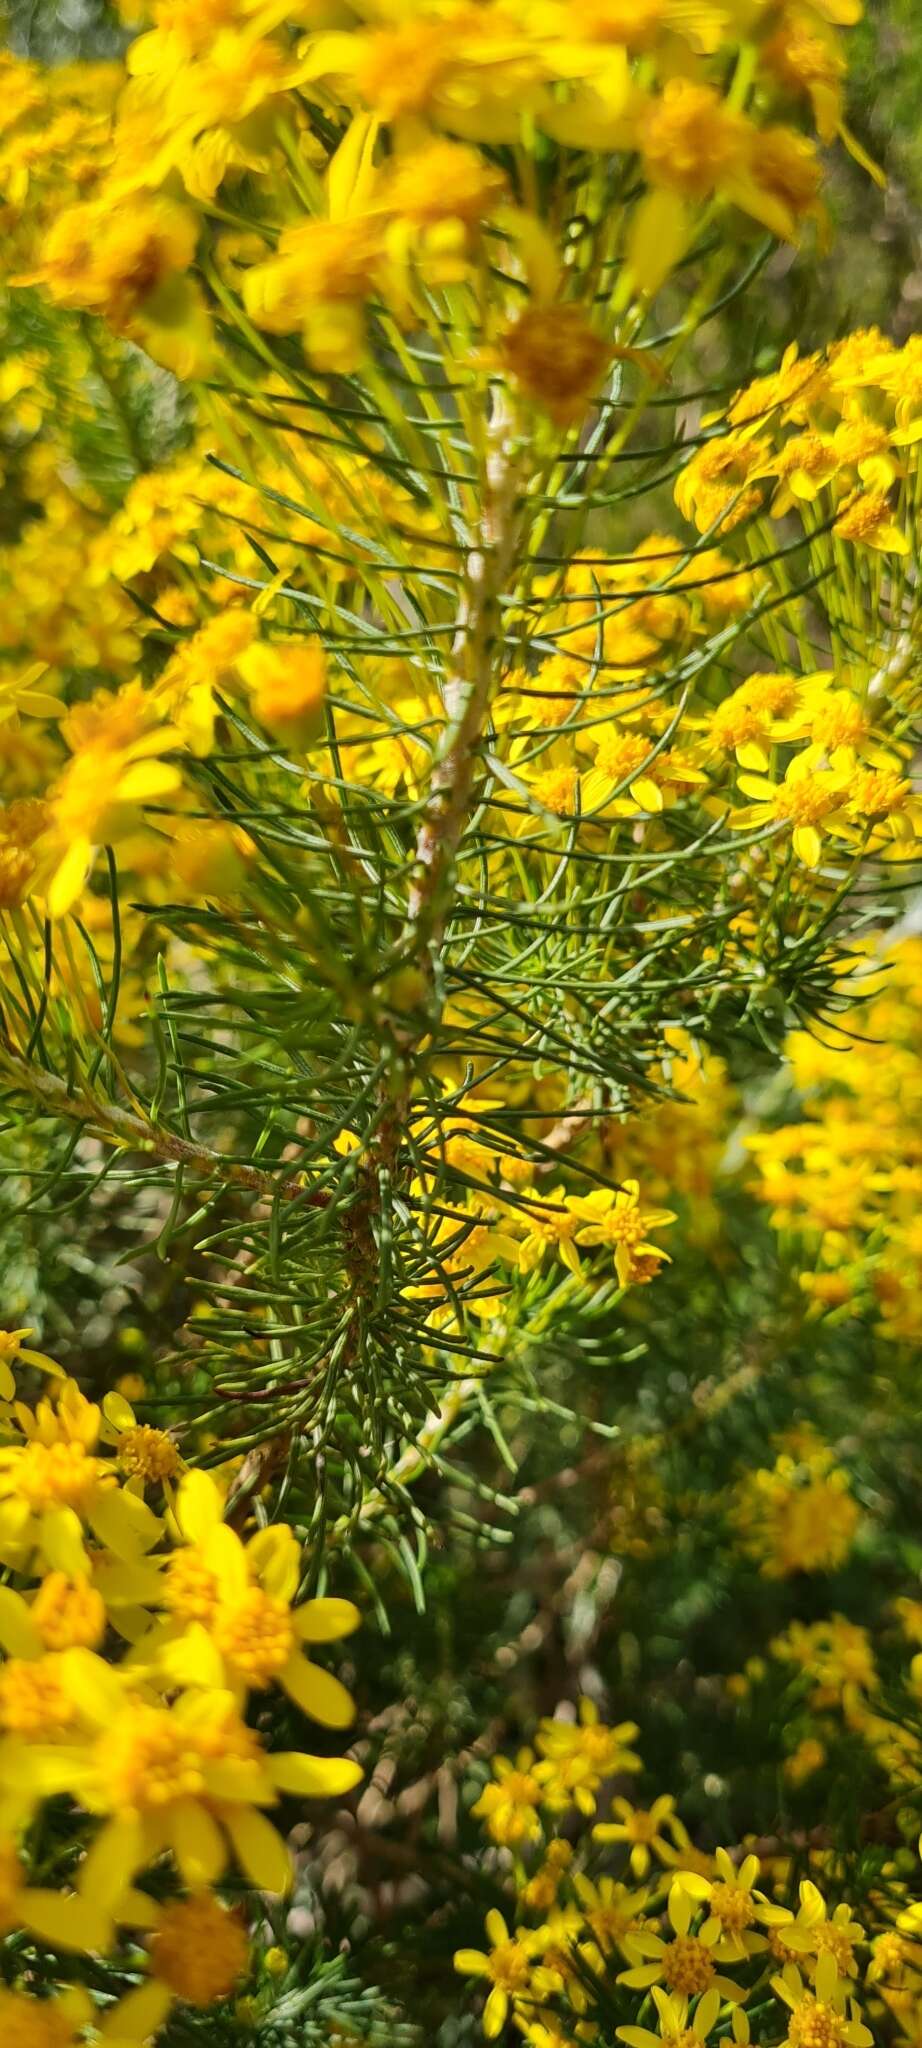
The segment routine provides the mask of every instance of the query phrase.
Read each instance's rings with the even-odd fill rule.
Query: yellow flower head
[[[319,730],[327,683],[326,657],[320,644],[312,641],[290,640],[273,642],[258,642],[247,648],[237,661],[237,670],[252,695],[254,709],[261,722],[286,743],[298,746],[306,745]]]
[[[585,1245],[611,1247],[620,1285],[643,1284],[653,1277],[661,1264],[667,1262],[667,1254],[650,1239],[650,1232],[664,1228],[676,1220],[673,1211],[653,1209],[646,1211],[641,1208],[639,1183],[629,1178],[619,1190],[596,1188],[588,1196],[572,1198],[572,1207],[582,1226],[578,1233],[578,1242]]]
[[[503,368],[511,375],[523,395],[544,408],[559,426],[568,426],[581,418],[591,403],[613,357],[614,348],[592,329],[578,306],[535,307],[527,309],[501,338],[499,353]]]
[[[249,1953],[248,1935],[239,1917],[220,1905],[211,1893],[203,1893],[185,1901],[174,1903],[164,1909],[151,1942],[152,1971],[179,1999],[198,2007],[205,2007],[228,1996],[247,1968]]]

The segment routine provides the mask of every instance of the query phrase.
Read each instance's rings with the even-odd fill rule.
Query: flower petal
[[[361,1766],[352,1759],[337,1757],[318,1757],[301,1752],[281,1752],[269,1759],[272,1781],[278,1790],[288,1794],[310,1798],[339,1797],[352,1790],[364,1778]]]
[[[290,1889],[293,1873],[288,1849],[275,1829],[262,1814],[247,1808],[228,1808],[222,1815],[240,1867],[250,1883],[260,1890],[283,1895]]]
[[[305,1713],[322,1724],[334,1728],[347,1728],[355,1718],[355,1706],[351,1696],[341,1682],[331,1674],[314,1665],[299,1652],[294,1652],[279,1674],[279,1681],[289,1695]]]
[[[361,1612],[351,1601],[335,1598],[319,1598],[306,1601],[296,1611],[293,1617],[296,1633],[302,1641],[317,1643],[335,1640],[353,1632],[361,1623]]]

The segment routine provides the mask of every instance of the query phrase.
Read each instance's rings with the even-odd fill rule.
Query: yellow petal
[[[455,1969],[462,1974],[480,1976],[487,1974],[489,1965],[487,1957],[481,1952],[473,1949],[462,1949],[455,1952],[453,1960]]]
[[[72,842],[54,874],[47,894],[47,906],[50,917],[55,918],[63,916],[69,911],[81,892],[91,864],[93,848],[87,839],[78,838]]]
[[[133,1606],[145,1603],[158,1604],[162,1598],[165,1582],[162,1573],[155,1561],[140,1560],[136,1562],[108,1561],[94,1567],[93,1583],[108,1607],[123,1605]]]
[[[353,1789],[363,1778],[361,1767],[351,1759],[335,1757],[329,1758],[317,1757],[299,1752],[283,1752],[272,1757],[270,1767],[273,1781],[277,1788],[284,1793],[307,1798],[321,1798],[342,1796]]]
[[[647,193],[636,208],[631,222],[627,240],[627,261],[636,289],[648,296],[658,290],[685,251],[691,229],[684,204],[675,194],[655,190]]]
[[[260,1813],[245,1808],[227,1810],[224,1819],[239,1865],[250,1883],[260,1890],[278,1894],[286,1894],[292,1882],[292,1867],[288,1849],[274,1828]]]
[[[176,1802],[171,1815],[170,1832],[171,1845],[184,1882],[192,1889],[214,1885],[222,1875],[227,1861],[227,1850],[221,1830],[206,1809],[190,1798]]]
[[[184,1476],[178,1492],[176,1512],[180,1528],[188,1541],[200,1544],[208,1532],[221,1523],[223,1512],[223,1498],[213,1478],[205,1471],[190,1471]]]
[[[324,1725],[336,1728],[344,1728],[352,1724],[355,1714],[354,1702],[345,1687],[331,1674],[312,1664],[298,1652],[294,1652],[279,1675],[279,1681],[289,1695],[306,1714]]]
[[[799,826],[794,830],[793,837],[794,850],[800,860],[811,869],[816,868],[821,858],[822,847],[819,833],[815,826]]]
[[[118,1925],[139,1929],[154,1929],[159,1923],[162,1912],[158,1902],[148,1894],[130,1885],[117,1899],[113,1907],[113,1917]]]
[[[18,1898],[18,1918],[22,1925],[52,1947],[91,1953],[105,1953],[111,1945],[113,1930],[103,1903],[76,1894],[66,1895],[54,1890],[34,1888],[21,1891]]]
[[[135,804],[173,792],[180,786],[181,778],[177,768],[162,761],[145,761],[129,767],[119,780],[117,787],[117,797],[120,802]]]
[[[247,1557],[250,1568],[255,1574],[266,1592],[273,1598],[290,1605],[297,1591],[301,1565],[301,1547],[291,1529],[284,1524],[274,1524],[257,1532],[247,1546]]]
[[[175,1686],[181,1688],[196,1686],[212,1689],[220,1688],[224,1680],[224,1667],[219,1651],[206,1630],[201,1624],[192,1624],[180,1637],[166,1643],[158,1652],[157,1663],[164,1676]]]
[[[118,2048],[144,2048],[160,2030],[172,2004],[172,1995],[168,1987],[156,1979],[152,1979],[127,1993],[97,2026],[102,2040],[120,2044]]]
[[[89,1574],[89,1562],[84,1545],[80,1521],[74,1510],[67,1506],[46,1510],[41,1521],[41,1546],[50,1566],[62,1572],[69,1578],[82,1578]]]
[[[362,211],[368,205],[375,177],[373,155],[380,125],[378,119],[370,114],[364,113],[354,118],[342,142],[331,160],[326,173],[326,182],[330,220],[341,220]]]
[[[143,1861],[144,1848],[140,1824],[133,1815],[112,1819],[100,1830],[81,1864],[79,1874],[79,1889],[82,1896],[105,1913],[115,1916],[116,1904],[122,1902],[128,1894],[129,1881]]]
[[[67,1692],[85,1717],[104,1729],[123,1709],[125,1696],[116,1673],[101,1657],[84,1647],[74,1647],[62,1653],[61,1670]]]
[[[361,1617],[359,1609],[349,1600],[334,1598],[319,1598],[305,1602],[297,1609],[293,1618],[296,1631],[301,1640],[314,1643],[336,1640],[352,1632],[360,1625]]]
[[[152,1548],[162,1532],[163,1523],[139,1497],[121,1489],[114,1488],[96,1493],[87,1510],[87,1518],[94,1532],[102,1543],[119,1557],[130,1562]]]
[[[234,1606],[246,1596],[250,1582],[246,1549],[236,1534],[228,1525],[220,1524],[209,1531],[203,1543],[203,1552],[209,1568],[216,1574],[222,1599],[228,1606]]]
[[[507,1992],[495,1984],[488,1997],[483,2016],[483,2030],[488,2039],[496,2038],[502,2030],[507,2016],[509,2000]]]
[[[769,758],[766,748],[758,742],[752,741],[742,744],[736,751],[736,758],[740,766],[761,775],[765,774],[769,765]]]
[[[114,1389],[104,1396],[102,1404],[103,1414],[116,1430],[120,1432],[134,1426],[136,1420],[134,1412],[127,1400]]]
[[[9,1587],[0,1587],[0,1645],[9,1656],[30,1660],[41,1656],[44,1647],[42,1639],[32,1621],[28,1606],[22,1596]]]
[[[109,1819],[97,1834],[80,1867],[79,1884],[81,1895],[92,1903],[98,1903],[108,1913],[114,1913],[116,1904],[129,1895],[130,1882],[145,1859],[145,1844],[140,1824],[134,1816]]]

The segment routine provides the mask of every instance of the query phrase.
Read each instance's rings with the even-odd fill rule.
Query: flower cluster
[[[899,1987],[909,1953],[900,1929],[910,1927],[913,1909],[874,1906],[875,1938],[843,1899],[831,1907],[826,1889],[808,1876],[791,1893],[789,1865],[782,1856],[761,1861],[751,1850],[696,1849],[670,1795],[659,1795],[647,1808],[616,1796],[611,1820],[594,1821],[604,1777],[641,1764],[623,1744],[637,1729],[605,1727],[591,1703],[582,1701],[578,1721],[563,1716],[541,1723],[535,1741],[544,1761],[495,1759],[496,1778],[474,1808],[493,1838],[513,1848],[502,1873],[510,1904],[486,1915],[488,1947],[459,1949],[455,1969],[484,1984],[483,2032],[494,2039],[511,2019],[523,2038],[539,2047],[614,2037],[634,2048],[706,2041],[716,2028],[739,2045],[755,2040],[799,2048],[818,2042],[868,2048],[874,2039],[857,1996],[859,1978],[865,1977],[866,1995],[879,2010],[881,1980]],[[561,1784],[561,1765],[571,1780],[568,1793]]]
[[[9,65],[12,106],[4,124],[4,167],[36,167],[45,216],[30,271],[60,305],[93,310],[184,377],[208,375],[219,355],[214,316],[228,290],[240,291],[247,318],[268,335],[298,334],[316,367],[344,371],[360,360],[371,300],[406,321],[423,291],[482,275],[490,236],[503,235],[526,262],[534,303],[486,339],[526,398],[536,398],[562,419],[586,404],[610,359],[609,345],[573,306],[559,307],[561,265],[543,223],[489,153],[527,138],[624,161],[636,152],[644,175],[641,195],[619,226],[620,307],[657,287],[689,249],[700,226],[728,211],[791,241],[822,215],[817,148],[789,119],[811,118],[824,142],[842,130],[840,26],[858,11],[803,3],[763,17],[743,6],[593,5],[574,24],[561,0],[430,3],[385,14],[363,5],[344,7],[333,27],[294,7],[263,12],[238,0],[202,17],[190,6],[154,5],[151,25],[130,46],[125,86],[113,111],[111,70],[103,72],[88,107],[78,105],[73,77],[52,89],[28,66]],[[47,223],[48,196],[65,153],[71,201]],[[254,180],[264,204],[249,218],[233,205],[242,178]],[[207,291],[193,271],[202,237],[209,250]],[[308,95],[324,117],[311,128],[304,113]]]
[[[835,1038],[827,1044],[798,1032],[789,1041],[790,1076],[799,1101],[798,1119],[757,1131],[746,1142],[759,1174],[756,1190],[794,1263],[812,1315],[845,1318],[871,1314],[893,1341],[914,1342],[922,1326],[918,1265],[919,1239],[916,1198],[920,1171],[919,1113],[922,1096],[918,1017],[922,947],[916,937],[902,937],[875,953],[857,952],[844,964],[843,994],[852,1001],[839,1018]]]
[[[0,1552],[7,1574],[0,1596],[0,1907],[4,1930],[25,1940],[23,1987],[6,1993],[12,2038],[27,2038],[29,1949],[116,1958],[140,1982],[104,2015],[79,1985],[54,1996],[64,2041],[94,2022],[108,2039],[140,2044],[153,2038],[177,1999],[201,2007],[227,1997],[251,1969],[245,1914],[225,1907],[215,1889],[231,1871],[256,1891],[285,1894],[292,1877],[289,1849],[266,1814],[281,1802],[341,1796],[362,1774],[351,1758],[275,1748],[253,1727],[248,1703],[280,1686],[300,1711],[328,1730],[344,1730],[353,1720],[353,1701],[340,1681],[310,1658],[310,1646],[336,1641],[358,1625],[358,1611],[348,1600],[297,1597],[302,1571],[298,1540],[284,1523],[259,1525],[245,1541],[227,1517],[231,1473],[186,1468],[175,1435],[138,1420],[123,1394],[112,1392],[97,1406],[18,1330],[2,1339],[3,1411],[0,1421]],[[43,1883],[31,1878],[45,1805],[68,1803],[74,1824],[58,1868],[42,1855]],[[31,1405],[14,1397],[20,1368],[44,1374],[49,1386]]]

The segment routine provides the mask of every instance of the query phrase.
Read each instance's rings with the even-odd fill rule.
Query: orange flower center
[[[41,1583],[32,1606],[32,1618],[47,1648],[53,1651],[61,1651],[73,1647],[95,1648],[103,1638],[106,1625],[106,1612],[102,1596],[84,1580],[71,1580],[62,1572],[49,1572]]]
[[[126,1430],[120,1438],[118,1448],[118,1463],[127,1474],[156,1481],[174,1476],[180,1465],[179,1453],[172,1438],[165,1431],[145,1425],[137,1425]]]
[[[82,1442],[60,1442],[48,1445],[33,1441],[25,1447],[16,1473],[16,1490],[35,1512],[63,1504],[78,1510],[85,1505],[97,1485],[100,1468],[97,1460],[88,1454]]]
[[[817,2001],[811,1994],[807,1994],[792,2015],[790,2020],[787,2041],[791,2048],[840,2048],[843,2041],[843,2021],[832,2008]]]
[[[506,1941],[498,1946],[489,1957],[489,1976],[494,1984],[511,1995],[527,1988],[530,1974],[530,1963],[527,1954],[521,1945],[515,1941]]]
[[[52,1659],[29,1661],[10,1658],[0,1670],[0,1727],[10,1733],[33,1738],[64,1728],[73,1721],[75,1710],[62,1685],[59,1673]]]
[[[662,1961],[663,1977],[670,1990],[686,1996],[691,1996],[706,1990],[714,1978],[715,1968],[709,1951],[700,1940],[693,1936],[679,1936],[667,1945]]]
[[[167,1906],[151,1944],[154,1973],[181,1999],[195,2006],[205,2007],[228,1995],[246,1969],[249,1951],[246,1932],[240,1920],[207,1895]]]
[[[208,1623],[214,1615],[219,1599],[218,1583],[214,1573],[194,1547],[175,1552],[168,1560],[165,1585],[166,1605],[183,1620]]]
[[[221,1652],[252,1685],[265,1686],[279,1673],[290,1657],[295,1641],[289,1607],[254,1586],[249,1589],[235,1606],[220,1613],[215,1626],[215,1639]]]
[[[754,1916],[754,1909],[750,1894],[740,1888],[724,1883],[714,1883],[710,1898],[710,1910],[725,1928],[738,1932],[752,1923]]]
[[[179,1725],[167,1710],[137,1702],[113,1729],[107,1730],[99,1739],[96,1752],[100,1774],[113,1806],[119,1812],[147,1812],[161,1808],[176,1800],[200,1796],[205,1786],[199,1747],[191,1733]]]

